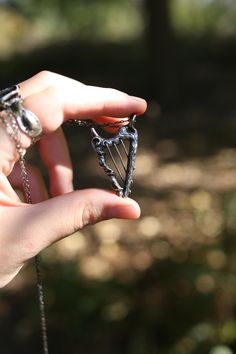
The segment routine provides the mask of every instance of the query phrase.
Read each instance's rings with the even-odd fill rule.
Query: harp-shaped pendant
[[[98,156],[100,166],[102,167],[109,178],[110,178],[112,187],[120,197],[128,197],[131,191],[131,188],[133,173],[135,166],[136,155],[138,143],[138,134],[134,126],[136,116],[134,113],[130,118],[128,124],[120,127],[118,133],[114,137],[106,138],[101,137],[94,128],[91,128],[92,139],[91,141],[92,145]]]

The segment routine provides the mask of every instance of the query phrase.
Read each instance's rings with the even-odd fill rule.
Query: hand
[[[88,118],[104,122],[112,122],[116,119],[128,116],[132,113],[142,114],[146,108],[146,101],[130,96],[117,90],[87,86],[81,83],[63,76],[45,71],[38,74],[20,84],[20,91],[24,100],[23,105],[38,116],[43,129],[43,135],[38,144],[40,155],[48,170],[50,181],[50,190],[53,198],[47,200],[47,194],[41,177],[35,168],[29,168],[29,174],[33,204],[29,205],[20,201],[14,189],[21,186],[20,170],[17,164],[17,154],[14,144],[0,123],[0,218],[1,222],[0,235],[0,287],[4,286],[13,279],[25,262],[53,243],[87,225],[107,219],[115,218],[134,219],[139,217],[140,211],[138,204],[129,198],[123,199],[111,192],[97,189],[89,189],[77,191],[73,191],[71,162],[63,133],[60,127],[62,123],[71,118],[83,119]],[[22,134],[22,144],[25,149],[29,147],[31,142],[28,136]]]

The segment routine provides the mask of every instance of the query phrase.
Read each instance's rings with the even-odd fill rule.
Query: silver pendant
[[[100,165],[110,179],[112,188],[116,191],[119,196],[127,198],[131,191],[131,186],[133,179],[133,172],[135,168],[135,163],[138,144],[138,134],[134,126],[136,116],[134,113],[130,118],[128,124],[120,127],[118,133],[114,137],[106,138],[101,137],[97,132],[94,127],[91,130],[92,138],[91,143],[93,148],[97,154]]]

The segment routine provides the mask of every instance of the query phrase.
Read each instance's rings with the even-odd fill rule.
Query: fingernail
[[[130,204],[129,205],[115,206],[117,207],[110,208],[107,212],[108,219],[109,218],[114,218],[133,219],[137,219],[140,215],[140,209],[138,205]]]

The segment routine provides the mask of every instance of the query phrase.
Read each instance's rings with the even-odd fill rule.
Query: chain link
[[[19,161],[21,172],[21,176],[23,189],[26,201],[28,204],[32,204],[32,200],[30,188],[30,184],[24,156],[25,155],[25,151],[22,146],[21,141],[21,134],[18,127],[15,117],[11,112],[1,112],[0,117],[0,122],[4,125],[7,132],[10,137],[13,141],[15,145],[17,152],[19,156]],[[38,297],[40,313],[43,350],[43,354],[49,354],[48,348],[48,344],[47,329],[45,307],[44,294],[41,271],[41,265],[40,256],[36,254],[35,259],[35,268],[37,280]]]
[[[118,120],[114,122],[110,122],[102,123],[94,121],[90,119],[82,120],[76,119],[72,119],[68,120],[66,124],[73,125],[75,124],[80,126],[82,127],[86,127],[90,128],[95,127],[99,127],[104,128],[109,127],[114,128],[118,128],[125,125],[129,124],[129,118],[123,118],[125,119]]]

